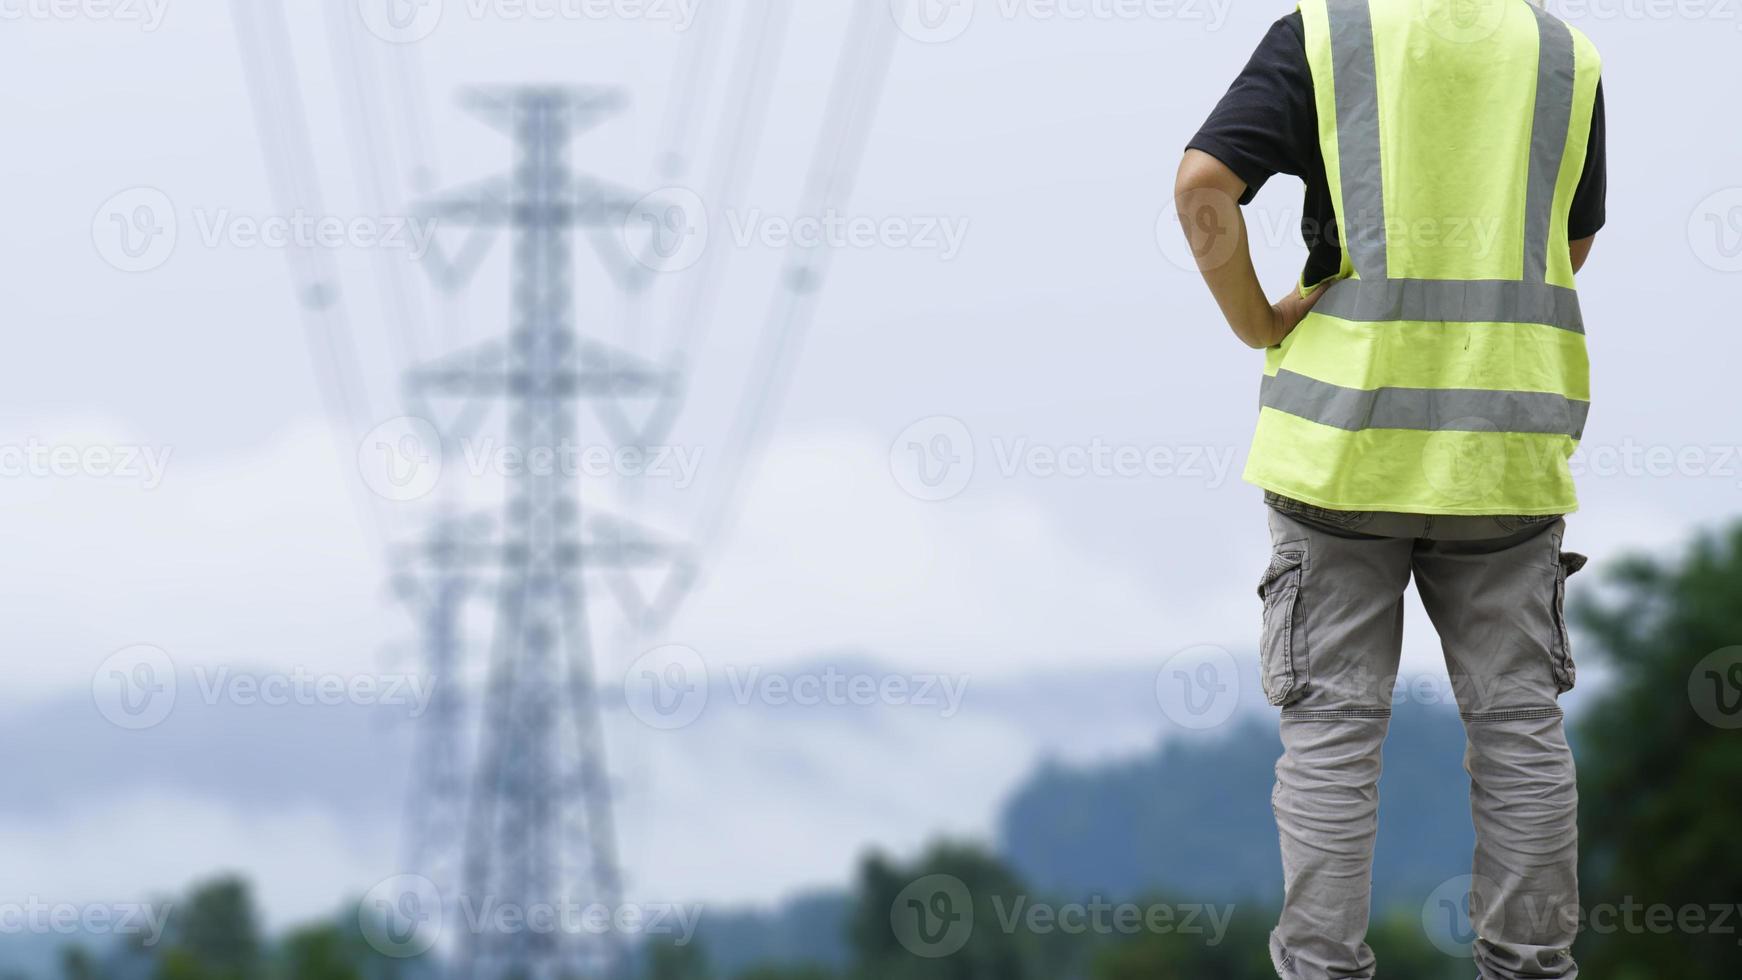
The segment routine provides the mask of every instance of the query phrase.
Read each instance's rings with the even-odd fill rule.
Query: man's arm
[[[1570,242],[1571,263],[1574,273],[1580,271],[1587,259],[1594,243],[1595,234]]]
[[[1251,348],[1264,348],[1278,345],[1309,311],[1323,292],[1323,285],[1303,299],[1295,288],[1274,305],[1266,298],[1252,263],[1245,223],[1238,202],[1247,185],[1235,172],[1211,155],[1195,149],[1187,149],[1176,179],[1175,204],[1182,226],[1205,281],[1233,332]]]

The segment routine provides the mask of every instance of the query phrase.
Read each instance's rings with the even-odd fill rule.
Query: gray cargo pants
[[[1382,745],[1388,727],[1401,648],[1404,590],[1411,578],[1441,639],[1452,686],[1465,726],[1476,842],[1470,899],[1476,965],[1483,980],[1577,977],[1570,953],[1578,917],[1575,771],[1556,698],[1575,683],[1563,608],[1566,577],[1584,564],[1584,557],[1560,550],[1565,523],[1557,517],[1439,517],[1323,510],[1269,495],[1272,556],[1259,588],[1264,612],[1261,654],[1263,689],[1281,711],[1282,754],[1272,802],[1280,835],[1286,894],[1271,940],[1272,961],[1283,980],[1374,977],[1375,959],[1366,943]]]

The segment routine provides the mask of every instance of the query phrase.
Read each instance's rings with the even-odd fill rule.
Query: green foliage
[[[1638,977],[1728,980],[1742,974],[1741,926],[1733,912],[1742,893],[1742,849],[1735,843],[1742,820],[1742,730],[1717,728],[1694,709],[1702,679],[1695,670],[1708,655],[1742,643],[1742,526],[1696,542],[1686,555],[1670,562],[1633,558],[1610,575],[1615,594],[1604,600],[1575,604],[1576,621],[1583,629],[1580,656],[1615,668],[1611,684],[1585,709],[1579,725],[1583,902],[1599,918],[1583,932],[1577,952],[1586,973],[1623,980]],[[1729,935],[1712,934],[1708,926],[1653,929],[1643,911],[1627,926],[1629,904],[1682,911],[1730,906]]]
[[[836,980],[836,975],[824,967],[813,965],[782,966],[778,965],[757,966],[740,974],[735,980]]]
[[[649,945],[646,951],[648,959],[645,974],[646,980],[713,980],[714,975],[704,949],[697,943],[686,943],[660,942]]]
[[[97,980],[101,975],[97,962],[90,950],[81,945],[72,945],[63,949],[61,957],[61,973],[63,980]]]
[[[364,964],[368,959],[369,950],[361,945],[355,937],[347,934],[334,925],[317,925],[293,932],[282,942],[280,968],[286,980],[365,980]]]
[[[1274,980],[1276,974],[1270,963],[1267,936],[1273,916],[1269,910],[1237,906],[1226,935],[1212,936],[1159,931],[1147,932],[1102,950],[1096,957],[1090,974],[1096,980]]]
[[[256,980],[263,974],[262,943],[252,898],[247,883],[238,877],[226,876],[196,886],[183,902],[171,909],[168,948],[159,956],[157,980]]]
[[[993,855],[976,847],[940,843],[912,864],[901,866],[878,854],[863,860],[858,879],[857,901],[849,921],[849,939],[857,959],[854,976],[860,980],[1052,980],[1060,974],[1048,968],[1058,959],[1056,945],[1028,930],[1005,928],[999,913],[1032,898],[1023,883]],[[958,949],[953,942],[947,955],[926,955],[935,951],[923,942],[956,921],[968,932]],[[959,884],[969,898],[967,902],[926,889],[917,894],[911,889],[917,882],[948,879]],[[908,933],[897,935],[898,921]]]

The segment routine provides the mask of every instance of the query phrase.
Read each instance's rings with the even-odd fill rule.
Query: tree
[[[283,940],[280,953],[282,973],[286,980],[364,980],[369,951],[335,925],[323,924],[304,928],[292,933]]]
[[[857,903],[849,919],[849,939],[857,958],[856,976],[869,980],[1053,980],[1062,973],[1050,967],[1058,961],[1060,944],[1025,928],[1008,926],[1009,912],[1034,899],[1024,884],[992,854],[972,846],[940,844],[906,867],[877,854],[863,860],[857,884]]]
[[[714,975],[705,952],[699,943],[658,942],[649,944],[646,949],[647,962],[645,972],[646,980],[712,980]]]
[[[1575,947],[1585,973],[1617,980],[1675,977],[1679,980],[1730,980],[1742,965],[1741,926],[1729,915],[1729,935],[1717,934],[1716,909],[1734,911],[1742,889],[1742,849],[1736,846],[1737,827],[1742,824],[1742,729],[1723,727],[1742,704],[1742,659],[1733,648],[1742,641],[1742,527],[1696,541],[1683,557],[1668,560],[1628,559],[1612,573],[1613,597],[1574,605],[1575,621],[1583,628],[1581,657],[1593,656],[1614,670],[1613,682],[1584,709],[1576,732],[1580,755],[1583,904],[1593,918]]]
[[[252,898],[247,883],[238,877],[226,876],[196,886],[181,906],[171,911],[172,944],[160,955],[157,974],[160,980],[255,980],[262,975],[262,942]]]

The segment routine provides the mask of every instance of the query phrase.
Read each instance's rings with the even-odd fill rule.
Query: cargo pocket
[[[1553,671],[1558,695],[1572,690],[1576,682],[1576,667],[1574,662],[1566,612],[1567,579],[1585,566],[1588,561],[1586,555],[1563,551],[1559,554],[1555,576],[1555,589],[1553,609],[1555,621],[1554,656]]]
[[[1298,642],[1296,620],[1303,568],[1306,555],[1305,542],[1293,542],[1277,547],[1257,591],[1263,602],[1263,622],[1260,653],[1262,689],[1271,705],[1284,706],[1304,693],[1299,689],[1306,673],[1305,650]]]

